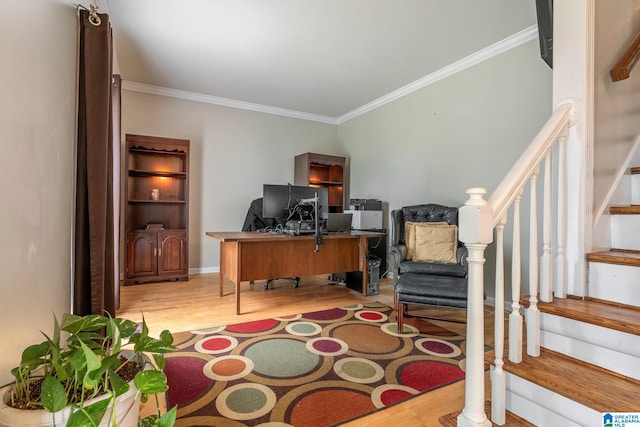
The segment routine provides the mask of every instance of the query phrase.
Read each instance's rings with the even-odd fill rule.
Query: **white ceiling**
[[[101,0],[100,11],[109,14],[113,28],[117,63],[123,80],[131,86],[151,88],[158,91],[181,91],[193,95],[253,104],[334,119],[341,117],[493,45],[528,29],[530,34],[536,23],[535,0]]]

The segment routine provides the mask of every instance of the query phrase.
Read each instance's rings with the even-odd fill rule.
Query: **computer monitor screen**
[[[263,218],[277,218],[286,220],[299,201],[304,200],[313,199],[317,192],[319,199],[319,213],[321,219],[327,219],[329,210],[328,207],[328,190],[325,188],[320,188],[301,186],[264,184],[263,189]]]

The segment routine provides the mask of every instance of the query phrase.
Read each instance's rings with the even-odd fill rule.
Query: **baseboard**
[[[510,301],[504,301],[503,308],[505,312],[509,312],[509,314],[512,310],[512,302]],[[485,305],[495,307],[495,298],[493,297],[487,297],[485,300]]]
[[[197,274],[218,273],[220,272],[220,268],[218,265],[217,267],[213,267],[193,268],[189,268],[188,274],[190,275]],[[124,281],[124,273],[120,273],[119,278],[120,276],[120,281]]]
[[[219,265],[214,267],[190,268],[189,270],[189,274],[200,274],[215,273],[220,273],[220,269]]]

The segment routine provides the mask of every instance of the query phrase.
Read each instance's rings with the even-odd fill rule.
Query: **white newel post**
[[[465,407],[457,419],[457,425],[461,427],[475,427],[484,426],[489,427],[491,423],[486,416],[484,409],[484,287],[483,277],[484,252],[487,245],[493,241],[492,210],[483,197],[486,193],[485,188],[472,188],[466,191],[470,198],[459,211],[459,240],[465,244],[468,251],[468,295],[467,318],[467,343],[465,389]]]

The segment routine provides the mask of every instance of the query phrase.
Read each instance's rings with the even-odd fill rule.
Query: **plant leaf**
[[[46,376],[41,385],[41,400],[44,409],[50,412],[56,412],[62,410],[68,403],[67,395],[63,386],[58,380],[51,376]]]
[[[81,330],[86,331],[96,331],[106,326],[108,322],[108,318],[104,316],[96,315],[87,315],[82,317],[82,321]]]
[[[46,340],[40,344],[28,346],[23,352],[21,362],[23,364],[29,365],[36,362],[41,360],[41,358],[48,354],[49,348],[49,344]]]
[[[90,348],[102,353],[105,353],[102,349],[102,344],[104,340],[104,336],[96,332],[83,331],[79,331],[75,334],[70,336],[67,343],[70,348],[80,348],[80,341],[81,341]]]
[[[134,352],[139,353],[143,352],[160,353],[168,353],[176,350],[176,347],[163,341],[148,336],[144,337],[144,335],[136,344],[134,348]]]
[[[148,335],[148,327],[145,319],[143,314],[142,319],[142,332],[141,332],[143,337],[149,336]]]
[[[111,354],[117,354],[120,352],[122,344],[120,329],[112,318],[109,319],[107,326],[107,337],[111,337]]]
[[[91,374],[95,371],[98,371],[101,367],[101,363],[99,359],[96,355],[84,342],[80,341],[86,363],[87,371],[85,375],[83,380],[83,384],[86,388],[90,389],[94,389],[98,383],[98,379]]]
[[[138,423],[138,427],[153,427],[158,426],[157,421],[159,417],[157,414],[151,414],[153,415],[149,415],[146,417],[139,419]]]
[[[50,356],[49,362],[53,368],[55,373],[51,372],[58,380],[62,382],[66,381],[69,375],[63,364],[63,357],[62,357],[59,339],[60,332],[56,321],[56,330],[54,334],[54,339],[50,339],[46,334],[44,334],[48,341],[49,346],[49,350],[48,352]]]
[[[67,313],[65,313],[61,322],[60,329],[75,335],[80,331],[95,331],[107,325],[107,318],[99,315],[93,315],[79,316]]]
[[[166,361],[162,354],[153,354],[153,358],[155,362],[157,367],[159,370],[163,370],[166,363]]]
[[[70,333],[74,333],[81,329],[82,321],[82,317],[68,313],[64,313],[62,320],[60,324],[60,329]]]
[[[166,412],[166,413],[160,417],[156,414],[153,414],[139,420],[138,427],[172,427],[174,426],[177,413],[177,406]]]
[[[164,342],[169,345],[173,344],[173,336],[169,330],[163,330],[160,335],[160,339]]]
[[[67,358],[67,362],[73,372],[76,373],[80,371],[85,368],[86,362],[83,350],[81,349],[77,349],[70,353]]]
[[[137,373],[134,379],[134,383],[136,387],[140,392],[148,394],[154,394],[164,392],[168,389],[167,378],[163,372],[156,370],[148,370]]]
[[[54,345],[59,348],[60,346],[60,325],[54,313],[54,332],[52,340]]]
[[[109,405],[114,399],[113,397],[98,401],[90,405],[77,409],[72,413],[67,422],[66,427],[78,427],[97,426],[104,416]]]
[[[177,406],[175,406],[170,410],[168,411],[157,420],[157,426],[160,427],[170,427],[174,426],[177,414]]]
[[[113,318],[114,321],[118,327],[120,331],[122,338],[127,338],[131,336],[138,328],[138,324],[134,322],[127,319],[117,318]]]
[[[111,387],[115,393],[116,397],[121,395],[127,392],[130,388],[129,384],[122,379],[118,374],[112,371],[109,375],[110,383],[111,383]]]
[[[102,365],[101,369],[103,372],[109,369],[113,369],[117,368],[120,364],[120,354],[112,354],[111,356],[107,357],[102,360]]]

